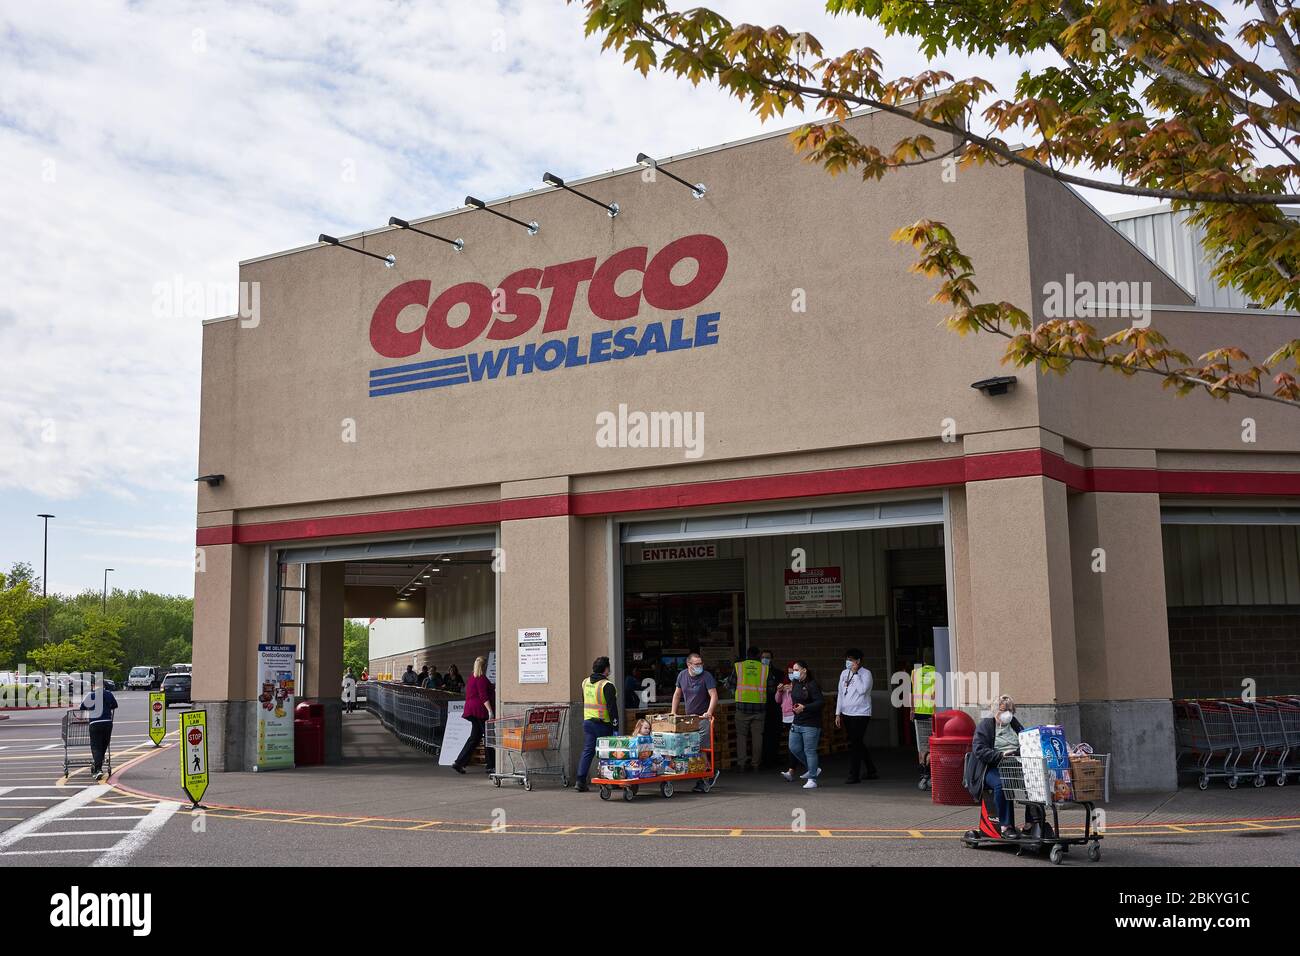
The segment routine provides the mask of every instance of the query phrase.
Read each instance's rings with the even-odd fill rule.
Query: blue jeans
[[[584,784],[588,781],[588,776],[591,764],[595,756],[598,737],[613,736],[614,728],[612,723],[588,719],[583,721],[584,746],[577,772],[577,780]]]
[[[821,727],[801,726],[797,724],[791,724],[789,735],[789,749],[792,757],[806,767],[809,779],[816,778],[818,771],[818,755],[817,750],[821,733]]]
[[[986,772],[984,783],[986,788],[992,792],[999,819],[1000,826],[1004,828],[1014,825],[1013,807],[1011,801],[1005,796],[999,771],[991,766]]]

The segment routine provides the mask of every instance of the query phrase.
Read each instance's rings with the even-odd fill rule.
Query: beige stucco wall
[[[1027,425],[1034,417],[1033,401],[980,402],[968,383],[998,372],[996,341],[960,340],[941,327],[943,307],[925,304],[935,284],[905,271],[916,254],[888,239],[893,229],[927,215],[947,221],[977,248],[990,296],[1023,298],[1029,278],[1025,250],[994,237],[1025,229],[1021,177],[996,170],[963,170],[961,185],[945,184],[933,169],[902,172],[883,185],[834,178],[798,160],[782,137],[694,157],[673,171],[711,184],[702,202],[670,183],[646,183],[636,171],[592,184],[589,191],[618,200],[624,211],[615,221],[571,194],[548,191],[510,203],[509,214],[543,223],[536,238],[484,212],[464,212],[436,220],[428,228],[465,238],[463,254],[422,237],[392,229],[364,239],[366,248],[396,254],[397,268],[325,246],[246,265],[240,279],[260,283],[261,321],[252,329],[231,321],[205,327],[204,421],[199,468],[228,476],[218,489],[200,488],[200,510],[249,508],[515,481],[551,475],[580,475],[684,463],[681,450],[597,448],[594,416],[618,407],[704,411],[706,461],[937,436],[943,418],[956,415],[964,432]],[[596,257],[641,244],[655,252],[674,238],[695,233],[715,235],[729,247],[728,271],[715,293],[685,315],[720,311],[720,342],[705,348],[378,398],[366,397],[368,370],[401,363],[376,356],[367,339],[371,314],[385,292],[410,279],[433,278],[434,294],[462,280],[493,285],[517,269]],[[567,334],[585,336],[609,325],[593,316],[580,289]],[[635,323],[676,317],[644,306]],[[795,289],[807,293],[807,313],[790,310]],[[502,345],[543,341],[540,324],[532,332]],[[356,421],[356,443],[343,442],[344,419]],[[427,345],[414,361],[444,355]],[[861,123],[892,125],[879,117]]]

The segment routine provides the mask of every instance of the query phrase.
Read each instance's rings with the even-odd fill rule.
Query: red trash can
[[[322,703],[310,701],[302,701],[296,705],[294,712],[294,761],[297,766],[324,764],[324,708]]]
[[[965,755],[972,750],[975,725],[972,717],[960,711],[950,710],[935,714],[930,742],[930,762],[932,803],[947,806],[969,806],[977,803],[962,784]]]

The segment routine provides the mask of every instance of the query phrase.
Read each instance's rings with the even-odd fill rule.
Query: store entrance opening
[[[698,650],[718,685],[719,701],[715,733],[720,768],[736,764],[734,663],[750,648],[771,652],[774,675],[783,679],[790,661],[803,660],[824,693],[822,751],[831,754],[848,750],[844,730],[835,726],[835,696],[847,649],[858,648],[873,678],[872,717],[866,736],[872,749],[914,745],[902,734],[911,719],[891,705],[891,676],[927,655],[933,661],[936,628],[947,627],[948,615],[942,503],[909,502],[905,505],[853,506],[855,518],[870,507],[879,524],[871,526],[872,514],[860,519],[863,527],[812,531],[789,530],[802,518],[806,526],[848,519],[849,507],[786,513],[657,520],[624,527],[622,555],[622,630],[617,663],[626,722],[669,704],[687,653]],[[765,731],[765,761],[783,768],[786,729],[778,704],[769,703]],[[914,509],[916,524],[898,524],[901,515],[887,513],[893,507]],[[753,529],[757,533],[708,536],[733,525]]]

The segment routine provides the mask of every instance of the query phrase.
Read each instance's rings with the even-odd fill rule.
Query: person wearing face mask
[[[1002,695],[990,704],[990,715],[979,722],[974,733],[972,754],[973,770],[967,777],[968,790],[975,799],[981,800],[985,789],[992,793],[1003,839],[1018,839],[1020,834],[1015,828],[1013,804],[1004,794],[998,766],[1005,758],[1019,754],[1019,734],[1023,729],[1015,714],[1015,700],[1008,695]]]
[[[836,728],[845,728],[851,749],[849,774],[845,784],[856,784],[860,782],[862,766],[866,765],[866,779],[871,780],[877,779],[878,774],[866,744],[866,734],[872,714],[872,703],[871,696],[873,681],[871,671],[862,665],[862,652],[856,648],[850,648],[845,655],[845,667],[838,680],[835,719]]]
[[[700,730],[702,743],[711,741],[711,723],[718,699],[717,683],[713,675],[704,669],[700,653],[692,652],[687,659],[687,668],[679,673],[671,704],[670,713],[676,715],[684,702],[684,714],[702,716]],[[702,779],[693,787],[696,792],[708,792]]]
[[[790,695],[794,717],[790,726],[789,747],[792,757],[808,768],[800,777],[805,780],[804,789],[818,789],[817,778],[821,772],[817,751],[821,734],[821,712],[824,705],[823,693],[804,661],[796,661],[790,667],[787,675],[791,683]]]

